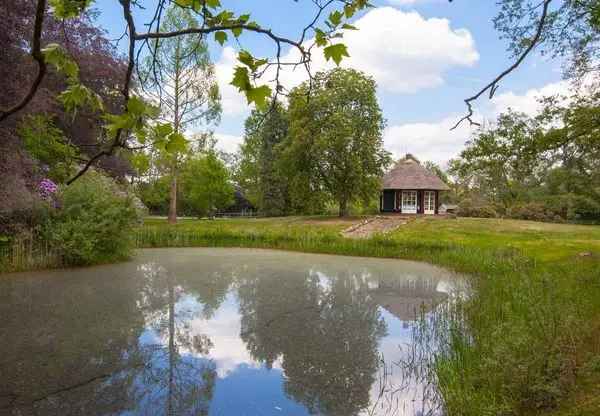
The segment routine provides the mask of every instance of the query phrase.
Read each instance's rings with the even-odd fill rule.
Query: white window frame
[[[402,213],[413,214],[417,214],[417,207],[418,203],[417,198],[417,191],[412,191],[402,191],[402,196],[401,200],[402,208]],[[409,201],[412,204],[408,205]],[[414,200],[414,206],[412,203]]]
[[[424,191],[424,214],[429,215],[434,215],[435,213],[436,195],[435,191]]]

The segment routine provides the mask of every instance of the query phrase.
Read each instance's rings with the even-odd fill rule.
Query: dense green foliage
[[[580,98],[567,105],[560,105],[554,100],[550,101],[544,112],[534,118],[518,113],[509,112],[500,116],[495,124],[481,130],[467,145],[458,158],[450,162],[450,173],[454,176],[461,194],[461,214],[469,216],[505,216],[514,218],[546,221],[579,220],[600,220],[600,148],[597,137],[597,129],[594,125],[598,110],[594,97]]]
[[[348,215],[351,207],[358,206],[363,209],[376,211],[380,177],[391,160],[389,154],[383,147],[382,133],[385,123],[375,94],[376,86],[373,79],[357,71],[339,68],[328,72],[318,73],[310,84],[306,82],[291,91],[288,108],[278,102],[268,112],[254,111],[246,121],[244,141],[241,147],[239,163],[235,178],[252,202],[266,215],[283,215],[293,213],[322,213],[335,205],[340,216]]]
[[[41,174],[49,178],[58,183],[64,182],[73,174],[75,162],[79,152],[68,140],[61,129],[57,128],[49,116],[39,114],[25,118],[19,127],[18,134],[22,138],[24,146],[30,157],[36,161]]]
[[[236,179],[245,192],[250,201],[265,215],[274,216],[289,214],[292,210],[288,186],[288,179],[285,175],[281,161],[282,143],[287,136],[289,123],[287,110],[282,103],[276,103],[274,107],[266,112],[254,110],[245,122],[245,130],[244,141],[240,150],[240,160]]]
[[[233,202],[234,190],[230,170],[226,165],[221,155],[214,149],[214,142],[208,142],[181,154],[181,160],[178,161],[177,185],[177,215],[203,217],[228,208]],[[169,215],[172,186],[172,177],[168,169],[164,172],[156,168],[153,161],[151,173],[136,182],[134,189],[141,200],[153,215]]]
[[[233,203],[233,199],[234,189],[230,182],[229,173],[227,169],[215,153],[211,151],[204,155],[197,156],[189,159],[186,163],[182,174],[183,186],[182,192],[188,204],[198,216],[204,216],[211,215],[226,208]]]
[[[338,205],[340,216],[348,215],[349,203],[360,201],[367,203],[378,195],[380,178],[391,160],[388,153],[383,147],[382,133],[385,124],[376,96],[376,86],[373,79],[357,71],[348,69],[335,69],[325,73],[318,73],[310,85],[306,82],[291,92],[289,107],[289,134],[284,144],[284,163],[290,181],[293,198],[298,202],[308,200],[315,195],[323,194]],[[306,99],[310,90],[310,99]]]
[[[136,193],[142,202],[148,209],[151,214],[158,215],[167,215],[169,207],[170,176],[159,176],[157,177],[148,179],[147,181],[137,183],[135,186]]]
[[[66,265],[85,265],[122,260],[129,256],[133,247],[132,233],[133,227],[141,218],[142,213],[137,210],[132,197],[123,191],[112,181],[100,173],[92,172],[72,185],[61,190],[58,196],[60,208],[52,211],[47,222],[43,227],[42,233],[52,247],[57,248]]]

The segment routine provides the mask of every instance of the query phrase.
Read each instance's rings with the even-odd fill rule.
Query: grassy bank
[[[339,231],[358,221],[327,218],[292,217],[275,219],[250,219],[203,221],[187,220],[170,227],[164,220],[150,219],[136,234],[137,247],[224,246],[272,248],[347,255],[401,258],[427,261],[471,275],[476,295],[460,307],[456,319],[466,322],[466,326],[457,324],[447,339],[445,354],[436,361],[436,373],[449,414],[470,415],[529,414],[584,415],[600,414],[600,399],[596,393],[600,381],[600,227],[553,224],[506,220],[470,219],[445,220],[423,219],[409,223],[388,236],[361,240],[351,240],[340,237]]]

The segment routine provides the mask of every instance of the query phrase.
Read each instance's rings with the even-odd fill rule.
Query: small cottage
[[[408,156],[406,158],[399,160],[394,168],[384,176],[382,183],[382,188],[380,198],[380,212],[392,212],[406,214],[420,214],[431,215],[438,214],[439,200],[440,191],[448,191],[450,188],[435,174],[428,170],[412,157]]]

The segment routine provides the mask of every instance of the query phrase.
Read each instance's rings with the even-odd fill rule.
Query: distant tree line
[[[462,215],[487,216],[504,216],[522,219],[559,221],[572,220],[600,220],[600,143],[598,93],[593,93],[588,89],[587,93],[568,98],[562,97],[552,97],[545,99],[545,108],[537,117],[510,111],[499,116],[495,123],[485,126],[469,141],[459,157],[450,162],[448,172],[454,180],[454,197],[460,203]]]

